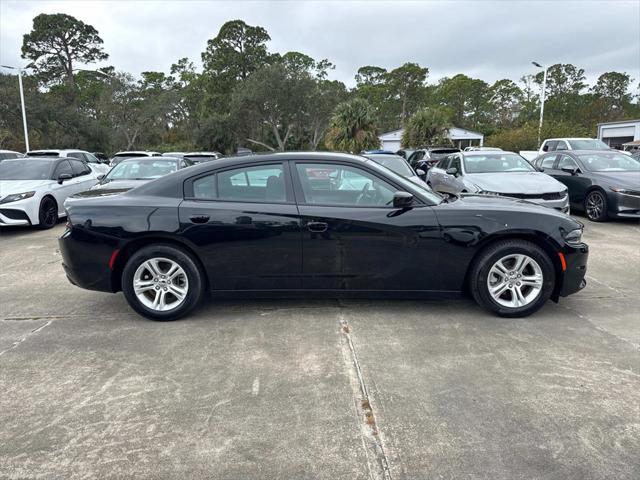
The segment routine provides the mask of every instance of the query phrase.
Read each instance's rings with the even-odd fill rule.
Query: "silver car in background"
[[[566,186],[544,173],[537,171],[528,161],[513,152],[483,151],[471,151],[452,154],[441,160],[427,172],[427,182],[435,191],[449,194],[472,193],[504,196],[526,200],[567,213],[569,213],[569,199]]]

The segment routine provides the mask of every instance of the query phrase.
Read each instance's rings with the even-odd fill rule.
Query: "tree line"
[[[542,71],[516,80],[504,78],[492,84],[460,73],[431,83],[428,68],[409,62],[390,70],[375,66],[363,66],[357,70],[354,89],[328,77],[334,66],[328,59],[318,60],[299,52],[269,52],[270,37],[266,29],[237,20],[226,22],[201,53],[201,70],[188,58],[177,59],[168,72],[144,71],[139,78],[111,67],[89,70],[76,67],[104,61],[110,58],[96,28],[66,14],[41,14],[34,18],[32,30],[23,37],[22,56],[29,62],[24,84],[31,148],[75,148],[112,153],[123,149],[180,150],[215,150],[229,154],[241,146],[257,150],[335,150],[357,152],[365,148],[378,148],[378,133],[405,127],[403,142],[407,147],[446,142],[446,128],[454,126],[484,133],[488,144],[511,150],[536,149]],[[625,72],[603,72],[592,87],[586,84],[585,70],[570,64],[555,64],[548,69],[543,136],[594,136],[596,123],[640,117],[639,96],[631,93],[634,80]],[[18,83],[15,74],[0,74],[0,147],[24,151]]]

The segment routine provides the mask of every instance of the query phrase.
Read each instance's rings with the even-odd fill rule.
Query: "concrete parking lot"
[[[0,230],[0,478],[190,478],[460,479],[640,479],[640,228],[636,222],[591,223],[579,217],[586,225],[585,239],[591,247],[587,289],[522,320],[491,317],[468,299],[446,302],[359,300],[218,301],[207,304],[186,320],[158,324],[135,315],[121,296],[85,291],[68,284],[61,269],[56,240],[65,227],[61,224],[49,231]]]

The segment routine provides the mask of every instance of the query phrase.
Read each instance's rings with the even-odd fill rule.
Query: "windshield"
[[[8,160],[0,163],[0,180],[46,180],[50,179],[50,174],[52,162],[47,160],[42,160],[23,159],[15,161]]]
[[[589,154],[580,154],[579,156],[586,169],[591,171],[602,172],[625,171],[640,171],[640,163],[634,160],[625,154],[611,153],[593,153]]]
[[[368,157],[368,158],[385,167],[404,177],[411,177],[415,176],[415,173],[403,158],[395,155],[372,155]]]
[[[114,180],[148,180],[157,178],[176,171],[177,169],[177,162],[174,160],[165,160],[159,159],[152,161],[124,161],[114,166],[104,179],[105,183]]]
[[[573,150],[610,150],[611,148],[606,144],[600,140],[596,139],[579,139],[577,140],[568,140],[570,145]]]
[[[517,172],[536,171],[524,158],[512,153],[505,153],[501,154],[495,153],[486,153],[488,154],[470,155],[464,156],[464,164],[466,173],[483,173],[506,172]]]

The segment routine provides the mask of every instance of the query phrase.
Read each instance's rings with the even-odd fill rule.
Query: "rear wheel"
[[[585,213],[590,220],[597,222],[605,221],[608,217],[607,212],[607,202],[605,194],[598,190],[593,190],[585,197]]]
[[[504,317],[521,317],[529,315],[542,307],[551,296],[555,283],[555,270],[550,258],[545,251],[533,243],[522,240],[505,240],[492,245],[480,254],[471,270],[470,277],[470,290],[476,302],[484,308]]]
[[[140,314],[150,319],[162,321],[175,320],[186,315],[198,305],[202,297],[204,286],[203,275],[198,266],[188,253],[179,248],[169,245],[156,245],[142,248],[130,258],[124,268],[122,280],[123,292],[130,306]]]
[[[42,199],[39,210],[39,221],[38,228],[43,229],[49,229],[55,226],[58,220],[58,207],[56,201],[51,197],[47,196]]]

